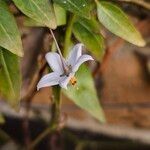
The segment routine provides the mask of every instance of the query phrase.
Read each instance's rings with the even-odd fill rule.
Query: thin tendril
[[[66,66],[65,68],[66,65],[64,61],[63,62],[63,57],[59,46],[54,34],[52,30],[50,28],[50,31],[55,43],[58,50],[58,52],[60,55],[60,56],[62,63],[64,71],[66,71]]]

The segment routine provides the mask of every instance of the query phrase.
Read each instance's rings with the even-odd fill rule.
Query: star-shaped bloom
[[[94,60],[93,59],[90,55],[84,54],[82,54],[82,48],[83,44],[79,43],[80,44],[76,44],[72,49],[67,59],[66,60],[59,55],[59,54],[55,52],[51,52],[47,53],[45,57],[47,61],[53,72],[46,75],[42,77],[37,86],[38,91],[40,88],[47,87],[55,85],[60,85],[60,87],[67,89],[67,86],[70,81],[72,85],[76,84],[76,78],[73,76],[75,76],[75,72],[79,69],[80,65],[86,61],[90,60]]]

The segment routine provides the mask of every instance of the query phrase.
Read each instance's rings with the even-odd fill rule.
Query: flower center
[[[65,68],[64,73],[64,75],[68,76],[71,72],[72,68],[72,67],[73,66],[69,65]]]
[[[64,67],[64,73],[60,75],[60,77],[67,76],[67,78],[72,71],[72,66],[71,65],[67,65],[65,69]]]
[[[73,76],[70,80],[70,82],[73,86],[77,83],[77,79]]]

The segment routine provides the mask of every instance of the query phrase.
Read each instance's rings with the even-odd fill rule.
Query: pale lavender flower
[[[82,54],[82,48],[83,44],[79,43],[80,44],[76,44],[71,51],[68,58],[65,60],[62,56],[55,52],[50,52],[45,55],[46,59],[53,72],[46,75],[42,77],[37,86],[38,91],[40,88],[47,87],[55,85],[59,85],[63,88],[67,89],[67,86],[70,81],[73,86],[76,82],[76,78],[74,76],[76,71],[79,69],[80,65],[86,61],[90,60],[94,60],[93,59],[90,55],[84,54]]]

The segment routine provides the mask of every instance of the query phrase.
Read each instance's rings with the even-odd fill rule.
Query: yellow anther
[[[77,83],[77,79],[74,77],[73,76],[70,80],[70,82],[73,86]]]

